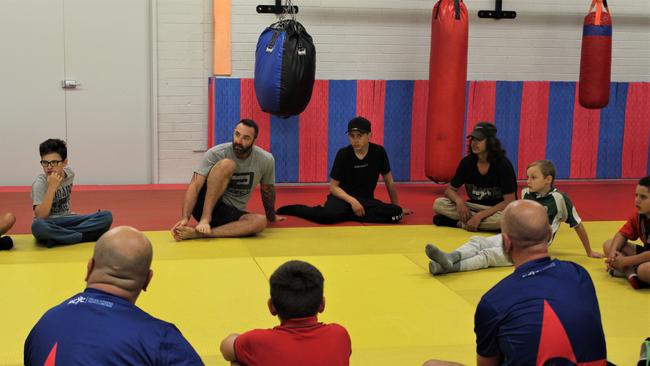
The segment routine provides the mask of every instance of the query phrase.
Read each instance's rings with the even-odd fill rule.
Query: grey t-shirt
[[[70,205],[71,195],[74,177],[74,171],[69,167],[65,167],[64,170],[66,176],[61,182],[55,194],[52,204],[49,216],[47,217],[56,217],[70,215]],[[33,202],[33,206],[39,205],[43,202],[48,186],[47,175],[44,173],[40,173],[37,177],[32,185],[32,190],[31,195]]]
[[[217,145],[208,150],[204,155],[195,172],[203,176],[207,177],[214,164],[225,158],[233,160],[237,166],[234,173],[231,178],[228,186],[222,198],[224,202],[243,211],[245,210],[252,191],[260,182],[263,184],[275,184],[275,164],[272,154],[254,145],[252,151],[248,158],[241,160],[237,158],[232,147],[232,142]]]

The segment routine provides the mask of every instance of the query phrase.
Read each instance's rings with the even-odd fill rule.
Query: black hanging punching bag
[[[257,98],[262,110],[269,113],[283,117],[296,115],[304,111],[310,100],[315,79],[316,53],[312,38],[301,24],[293,19],[279,21],[266,28],[260,36],[257,44],[255,68],[254,85]]]

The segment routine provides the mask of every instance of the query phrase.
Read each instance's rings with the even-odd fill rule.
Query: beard
[[[233,149],[237,155],[248,155],[252,149],[253,147],[252,143],[250,146],[246,147],[245,147],[241,144],[239,144],[233,141],[232,144]]]

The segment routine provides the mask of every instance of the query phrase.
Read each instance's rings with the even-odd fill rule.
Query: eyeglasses
[[[50,161],[42,160],[41,159],[40,164],[43,167],[55,167],[60,165],[63,161],[61,160],[54,160]]]

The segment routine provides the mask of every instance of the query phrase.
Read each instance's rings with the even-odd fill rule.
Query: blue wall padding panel
[[[570,175],[570,159],[573,123],[573,111],[575,102],[576,82],[551,82],[549,88],[549,97],[548,124],[546,150],[546,158],[554,162],[557,172],[557,178],[568,178]]]
[[[410,180],[410,160],[413,93],[414,81],[386,81],[386,89],[384,119],[384,145],[390,160],[392,175],[395,180],[406,181]]]
[[[495,124],[497,128],[497,133],[500,140],[515,171],[518,171],[519,126],[520,122],[523,82],[499,81],[496,84],[496,95]]]
[[[298,181],[299,153],[299,116],[293,116],[286,119],[271,115],[270,122],[271,131],[270,140],[271,150],[274,156],[276,169],[276,182],[294,182]]]
[[[341,148],[350,144],[346,133],[349,120],[355,117],[356,109],[356,101],[357,85],[356,80],[331,80],[329,82],[328,123],[328,143],[329,147],[328,156],[328,176],[331,172],[331,168],[337,152]]]
[[[215,136],[214,137],[215,144],[232,141],[233,130],[235,125],[240,119],[240,79],[220,78],[215,79],[215,110],[216,125],[214,129]]]
[[[598,155],[597,166],[597,176],[601,178],[621,178],[621,167],[622,149],[625,121],[625,111],[627,100],[627,83],[611,83],[610,88],[610,93],[609,104],[601,110],[599,133]]]

